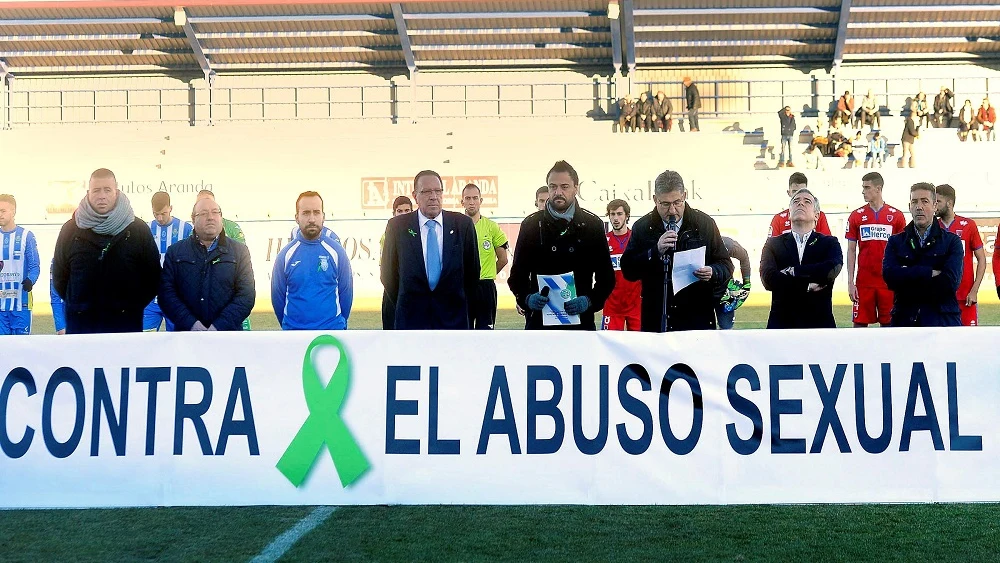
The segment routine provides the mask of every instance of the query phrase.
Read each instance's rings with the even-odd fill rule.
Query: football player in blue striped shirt
[[[29,293],[40,274],[40,267],[36,241],[33,233],[15,224],[16,201],[12,195],[0,194],[0,335],[30,335],[31,321],[31,314]]]
[[[154,220],[149,223],[151,232],[160,254],[160,263],[162,268],[168,247],[192,235],[192,224],[172,216],[172,207],[169,192],[157,192],[152,197],[151,201]],[[143,330],[148,332],[160,330],[161,322],[165,321],[167,331],[174,331],[173,323],[163,315],[156,298],[144,310]]]

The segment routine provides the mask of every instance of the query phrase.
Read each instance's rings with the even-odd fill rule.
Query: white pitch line
[[[337,508],[333,506],[323,506],[316,509],[301,520],[294,526],[276,538],[256,556],[249,563],[274,563],[279,559],[299,540],[325,521]]]

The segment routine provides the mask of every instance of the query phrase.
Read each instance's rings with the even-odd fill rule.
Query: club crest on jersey
[[[893,220],[893,216],[892,214],[888,214],[886,218],[888,219],[886,220],[891,222]]]
[[[487,240],[485,242],[484,240],[482,245],[484,250],[490,250],[490,249],[492,246],[491,242]]]
[[[329,257],[325,255],[321,255],[319,258],[319,266],[318,270],[324,272],[328,271],[329,267]]]

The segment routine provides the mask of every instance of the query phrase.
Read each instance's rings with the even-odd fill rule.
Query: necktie
[[[441,259],[436,230],[437,224],[436,220],[431,220],[427,222],[428,230],[426,262],[427,276],[430,288],[433,292],[439,282],[441,271]]]

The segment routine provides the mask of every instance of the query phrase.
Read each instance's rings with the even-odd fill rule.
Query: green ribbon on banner
[[[311,342],[305,354],[302,373],[304,394],[309,411],[309,415],[276,465],[277,469],[297,488],[302,485],[325,444],[334,463],[343,487],[348,487],[370,468],[370,464],[339,414],[350,386],[351,368],[350,359],[343,344],[332,335],[321,335]],[[338,364],[328,385],[324,387],[313,363],[313,355],[318,348],[334,346],[340,353]]]

